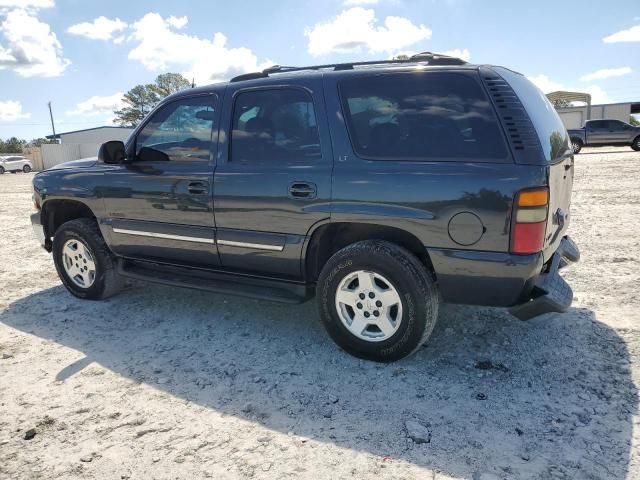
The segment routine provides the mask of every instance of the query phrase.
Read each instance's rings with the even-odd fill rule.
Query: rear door
[[[631,134],[631,130],[630,125],[618,120],[609,120],[609,125],[610,141],[613,143],[629,143],[631,139],[629,138]]]
[[[213,158],[216,152],[219,117],[218,100],[215,93],[178,98],[165,104],[153,113],[129,145],[131,160],[107,171],[102,189],[108,220],[111,225],[111,246],[116,253],[127,257],[201,267],[218,266],[219,262],[215,241],[212,186],[213,174]]]
[[[332,157],[325,116],[320,77],[299,79],[292,83],[283,82],[276,85],[256,88],[239,87],[230,84],[226,92],[221,138],[227,141],[220,145],[220,156],[214,179],[214,199],[217,230],[217,243],[222,265],[227,268],[252,273],[295,279],[301,277],[301,254],[306,237],[314,224],[329,219],[329,203],[331,196]]]

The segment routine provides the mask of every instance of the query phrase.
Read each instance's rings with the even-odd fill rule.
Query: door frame
[[[326,217],[315,222],[308,227],[304,235],[257,230],[226,228],[216,222],[216,241],[223,268],[227,268],[224,261],[224,253],[219,248],[229,248],[246,249],[247,253],[258,250],[262,258],[271,257],[274,268],[277,263],[295,261],[299,266],[295,275],[278,272],[276,267],[272,274],[264,271],[261,275],[301,278],[304,274],[304,253],[309,236],[319,225],[330,222],[330,201],[332,197],[333,171],[334,165],[333,142],[328,119],[324,92],[325,88],[322,75],[310,77],[266,78],[258,85],[235,84],[231,83],[227,85],[222,104],[222,115],[219,126],[219,136],[217,156],[214,169],[214,212],[216,208],[215,188],[217,171],[230,163],[231,146],[231,134],[237,98],[242,93],[258,91],[279,90],[299,90],[308,95],[313,103],[321,153],[320,163],[325,165],[328,171],[328,180],[329,184],[328,201],[324,209]]]

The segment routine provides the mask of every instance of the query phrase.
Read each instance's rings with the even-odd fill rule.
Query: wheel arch
[[[42,205],[41,218],[45,233],[47,238],[53,237],[60,226],[68,221],[80,218],[85,218],[96,219],[95,215],[89,206],[82,202],[77,200],[59,199],[52,199],[47,201]]]
[[[358,241],[371,240],[383,240],[400,246],[413,253],[435,278],[435,274],[431,260],[425,246],[416,236],[411,233],[399,228],[360,222],[336,222],[319,225],[311,234],[305,249],[303,258],[304,276],[307,281],[315,282],[325,264],[333,254],[345,247]]]

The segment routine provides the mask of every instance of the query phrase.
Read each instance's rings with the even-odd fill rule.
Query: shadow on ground
[[[599,322],[591,310],[573,309],[564,315],[551,315],[523,324],[499,309],[445,306],[430,342],[413,357],[387,366],[354,359],[338,350],[322,330],[313,302],[294,307],[167,287],[137,285],[104,303],[75,300],[61,286],[42,291],[13,303],[0,314],[1,323],[83,352],[86,357],[69,365],[51,365],[51,376],[64,383],[94,361],[122,376],[150,384],[177,397],[284,432],[292,432],[345,448],[398,458],[454,476],[469,477],[476,472],[491,472],[500,477],[621,478],[628,474],[632,432],[632,417],[639,399],[631,379],[629,346],[638,343],[637,332],[616,331]],[[405,421],[416,420],[431,430],[431,443],[415,445],[406,438]]]

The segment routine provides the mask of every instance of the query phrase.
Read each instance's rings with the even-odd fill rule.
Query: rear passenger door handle
[[[209,190],[209,186],[208,182],[198,181],[193,181],[188,184],[187,188],[189,193],[194,194],[199,194],[197,195],[209,193],[208,192]]]
[[[296,199],[311,199],[316,197],[317,192],[317,188],[314,183],[306,182],[292,182],[289,187],[289,197]]]

